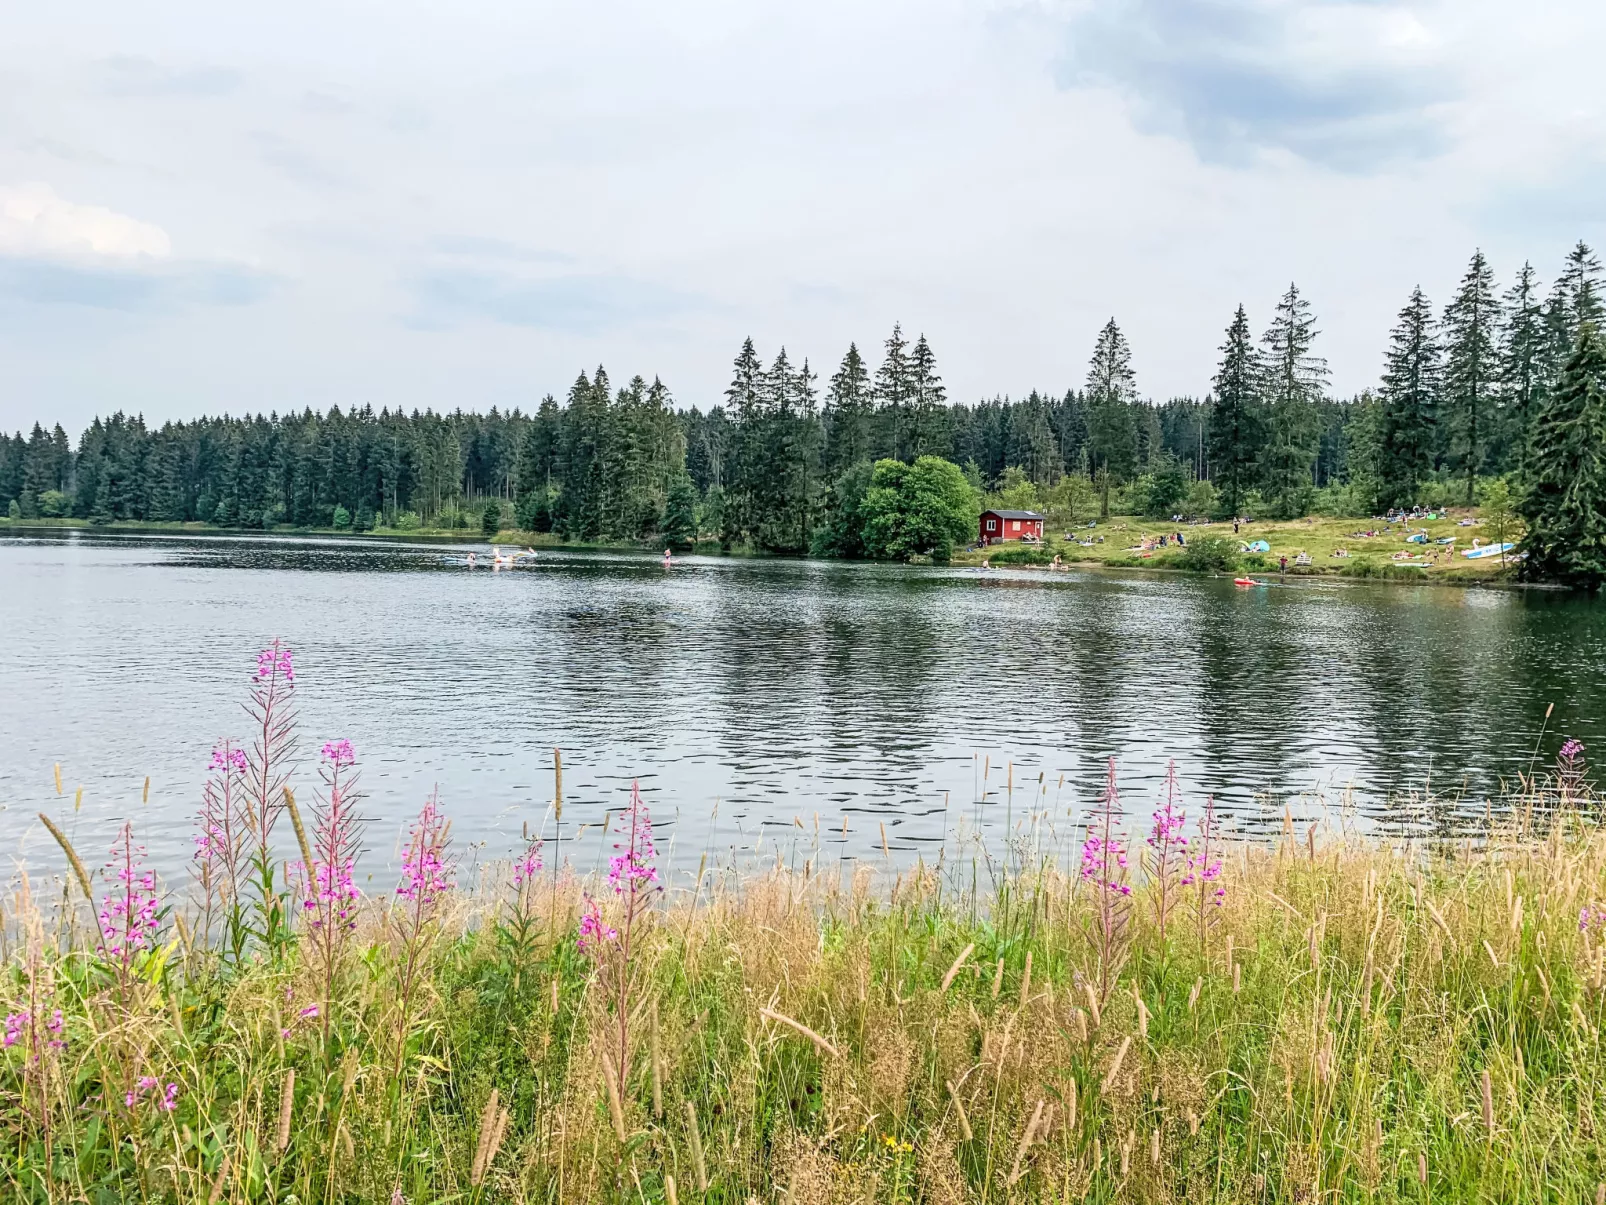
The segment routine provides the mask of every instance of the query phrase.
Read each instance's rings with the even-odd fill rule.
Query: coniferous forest
[[[1503,287],[1480,251],[1442,306],[1413,288],[1386,338],[1376,386],[1348,399],[1332,396],[1315,308],[1294,285],[1277,301],[1261,334],[1242,305],[1224,327],[1218,364],[1202,396],[1152,400],[1141,393],[1138,357],[1113,317],[1096,335],[1084,379],[1066,390],[967,402],[949,399],[932,345],[897,328],[869,356],[852,344],[829,375],[779,348],[772,357],[745,341],[721,402],[681,409],[663,382],[637,376],[617,385],[601,366],[529,410],[442,413],[363,408],[209,417],[155,427],[121,412],[95,419],[74,445],[60,425],[0,437],[0,511],[21,519],[41,517],[349,529],[519,528],[575,540],[689,544],[700,536],[777,553],[863,554],[851,517],[871,488],[874,462],[939,457],[959,466],[975,491],[1027,492],[1070,513],[1295,517],[1309,513],[1366,515],[1419,503],[1472,505],[1492,482],[1510,490],[1535,537],[1533,571],[1565,579],[1598,580],[1606,558],[1606,353],[1600,341],[1601,272],[1597,256],[1580,241],[1547,288],[1527,263]]]

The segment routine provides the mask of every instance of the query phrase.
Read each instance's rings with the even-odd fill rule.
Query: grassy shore
[[[1279,571],[1279,557],[1287,556],[1289,576],[1333,576],[1458,584],[1483,584],[1516,580],[1517,558],[1468,559],[1460,555],[1477,539],[1491,544],[1496,534],[1472,509],[1451,509],[1434,517],[1389,525],[1373,520],[1318,518],[1244,523],[1235,535],[1230,522],[1181,525],[1118,515],[1091,528],[1063,522],[1037,546],[1012,544],[956,551],[953,563],[978,567],[985,558],[996,565],[1046,569],[1057,555],[1063,563],[1115,568],[1196,569],[1175,545],[1145,549],[1142,544],[1181,530],[1189,541],[1217,538],[1227,541],[1236,556],[1230,569],[1260,574]],[[591,549],[660,549],[660,544],[567,542],[556,535],[507,529],[489,538],[472,529],[375,529],[365,532],[280,526],[268,534],[344,537],[426,542],[497,543],[519,547]],[[262,534],[195,523],[118,522],[97,527],[79,519],[8,520],[0,516],[0,528],[49,527],[179,534]],[[1240,553],[1238,546],[1266,540],[1271,551],[1261,554]],[[721,550],[716,540],[700,540],[696,551],[710,555]],[[1426,534],[1427,545],[1406,544],[1407,534]],[[1517,541],[1521,528],[1511,523],[1504,538]],[[1297,564],[1302,551],[1310,557],[1309,565]],[[1400,552],[1419,564],[1401,563]],[[1453,546],[1436,542],[1454,536]]]
[[[1432,518],[1386,524],[1374,519],[1311,517],[1287,521],[1257,520],[1242,524],[1235,534],[1231,522],[1185,525],[1119,515],[1093,526],[1063,524],[1046,532],[1042,546],[999,545],[955,554],[955,563],[978,564],[985,558],[996,564],[1046,565],[1058,554],[1063,562],[1127,568],[1187,568],[1187,560],[1173,542],[1164,547],[1143,548],[1161,535],[1174,536],[1179,530],[1188,541],[1217,538],[1227,541],[1237,558],[1233,568],[1259,574],[1278,571],[1281,557],[1287,556],[1289,575],[1429,580],[1443,584],[1480,583],[1515,579],[1516,556],[1470,559],[1462,556],[1476,538],[1486,544],[1495,542],[1495,529],[1473,509],[1450,509]],[[1265,540],[1271,551],[1258,554],[1242,553],[1241,546]],[[1506,542],[1517,542],[1521,526],[1510,522],[1505,533]],[[1427,544],[1406,543],[1406,535],[1426,534]],[[1309,565],[1298,564],[1301,552],[1309,556]],[[1396,554],[1406,554],[1414,564],[1402,563]],[[1453,537],[1454,544],[1437,543]],[[1093,539],[1089,547],[1078,542]]]
[[[666,885],[640,798],[623,817],[607,879],[544,866],[538,842],[473,877],[455,865],[444,809],[431,800],[411,827],[396,888],[357,892],[354,752],[331,742],[309,815],[281,795],[303,857],[283,865],[252,852],[263,785],[282,791],[284,764],[224,745],[209,791],[196,882],[165,893],[145,871],[126,831],[96,884],[63,837],[59,879],[23,880],[5,912],[5,1047],[0,1060],[6,1199],[20,1201],[691,1202],[750,1203],[1589,1201],[1605,1180],[1606,842],[1577,752],[1509,803],[1508,820],[1464,841],[1395,843],[1317,826],[1267,842],[1232,841],[1182,798],[1121,800],[1115,776],[1068,864],[1023,838],[1001,863],[956,835],[936,866],[846,866],[817,846],[790,869],[701,868]],[[261,728],[271,739],[288,712],[270,706]]]

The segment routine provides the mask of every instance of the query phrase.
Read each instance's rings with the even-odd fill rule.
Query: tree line
[[[1589,398],[1568,385],[1569,365],[1600,317],[1600,266],[1594,253],[1580,241],[1547,293],[1527,263],[1503,292],[1480,250],[1442,311],[1414,288],[1390,333],[1377,386],[1351,398],[1333,398],[1311,303],[1291,284],[1258,339],[1242,304],[1228,323],[1208,394],[1156,402],[1140,392],[1130,344],[1113,318],[1099,331],[1081,387],[966,403],[950,401],[929,340],[894,327],[874,365],[852,344],[827,379],[782,348],[766,362],[750,338],[740,347],[721,404],[679,408],[662,381],[636,377],[616,388],[603,368],[579,375],[561,402],[550,394],[530,411],[475,413],[355,409],[172,421],[156,428],[122,412],[94,420],[73,446],[60,426],[0,438],[0,503],[13,517],[69,516],[90,520],[202,521],[235,527],[518,527],[578,540],[690,542],[700,534],[769,551],[857,554],[865,547],[853,523],[877,462],[937,457],[959,466],[971,486],[1070,509],[1293,517],[1312,512],[1368,514],[1425,500],[1475,502],[1480,482],[1508,477],[1524,498],[1537,496],[1537,475],[1554,468],[1540,432],[1565,397]]]

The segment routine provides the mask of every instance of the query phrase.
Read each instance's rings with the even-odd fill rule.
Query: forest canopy
[[[914,467],[900,482],[929,479],[923,458],[946,460],[974,491],[993,491],[1008,504],[1051,506],[1072,516],[1119,507],[1154,516],[1251,514],[1287,519],[1315,511],[1362,515],[1418,503],[1474,502],[1484,482],[1507,479],[1517,498],[1590,497],[1591,482],[1542,482],[1537,475],[1590,472],[1590,455],[1544,444],[1602,395],[1597,355],[1578,351],[1601,317],[1599,260],[1579,242],[1546,292],[1528,263],[1502,292],[1483,253],[1476,252],[1442,310],[1414,288],[1388,335],[1376,386],[1346,399],[1332,396],[1314,307],[1294,284],[1277,300],[1260,335],[1241,305],[1225,324],[1219,358],[1203,396],[1153,400],[1141,392],[1137,355],[1113,316],[1097,334],[1084,377],[1074,387],[968,402],[950,400],[930,341],[894,325],[873,365],[854,343],[827,379],[782,348],[766,360],[750,338],[741,345],[719,404],[679,407],[663,381],[636,376],[617,386],[603,367],[579,375],[561,399],[548,395],[529,411],[423,412],[362,408],[211,417],[153,427],[121,411],[95,419],[74,444],[60,426],[0,437],[0,510],[14,518],[210,523],[239,528],[518,528],[580,541],[691,543],[701,537],[772,552],[906,556],[904,537],[887,537],[883,490],[904,488],[879,461]]]

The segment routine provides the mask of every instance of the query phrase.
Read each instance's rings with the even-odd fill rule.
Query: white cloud
[[[89,255],[119,258],[149,257],[163,259],[171,251],[171,242],[165,230],[102,206],[75,203],[58,196],[48,184],[33,182],[14,186],[0,186],[0,255],[31,257]]]

